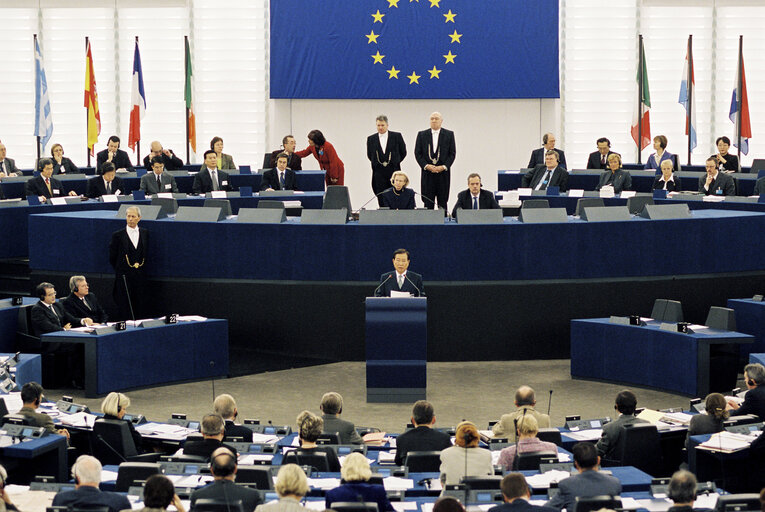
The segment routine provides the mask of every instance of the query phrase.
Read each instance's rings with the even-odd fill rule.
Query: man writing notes
[[[468,177],[468,189],[460,192],[457,199],[457,203],[454,208],[451,216],[457,218],[458,210],[463,209],[500,209],[492,191],[482,190],[481,185],[481,178],[479,174],[475,173],[471,173]]]
[[[407,155],[406,145],[400,132],[388,131],[388,117],[380,114],[376,119],[377,132],[367,138],[367,156],[371,163],[372,169],[372,187],[374,194],[378,196],[378,202],[380,206],[384,206],[380,194],[389,188],[393,172],[401,170],[401,163]]]
[[[433,112],[430,116],[430,129],[418,132],[415,147],[415,158],[421,170],[421,190],[425,207],[432,210],[437,202],[439,208],[443,208],[446,215],[450,184],[450,171],[456,156],[456,148],[454,135],[452,131],[442,128],[443,117],[439,112]]]
[[[115,271],[115,281],[113,291],[113,297],[118,307],[120,319],[129,319],[140,318],[144,310],[141,303],[145,298],[145,275],[144,268],[148,246],[148,230],[137,227],[141,217],[141,213],[139,207],[129,207],[126,212],[126,227],[113,233],[109,246],[110,262]]]
[[[561,193],[567,191],[568,179],[568,173],[566,169],[560,165],[558,159],[559,155],[556,150],[548,150],[545,155],[545,163],[529,170],[522,178],[522,187],[532,188],[534,190],[545,190],[550,186],[558,186]]]
[[[421,275],[407,270],[410,263],[410,254],[408,250],[404,249],[398,249],[394,252],[393,259],[394,271],[388,272],[381,275],[379,284],[374,293],[375,297],[389,297],[398,293],[407,293],[415,297],[424,296],[424,289]]]

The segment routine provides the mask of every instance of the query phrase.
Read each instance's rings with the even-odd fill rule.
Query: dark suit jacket
[[[626,415],[622,414],[615,420],[605,425],[602,430],[602,436],[596,445],[598,453],[601,457],[612,457],[617,453],[622,442],[622,435],[624,425],[639,423],[646,423],[646,421],[633,415]]]
[[[603,474],[594,470],[588,470],[581,473],[559,481],[559,493],[545,504],[559,510],[566,508],[568,512],[575,512],[576,497],[591,497],[605,495],[609,495],[616,496],[620,495],[622,487],[618,479],[612,476]]]
[[[736,195],[736,189],[734,179],[730,175],[718,172],[717,177],[712,182],[709,187],[709,190],[705,190],[704,186],[706,182],[706,173],[699,178],[698,187],[698,192],[707,195],[716,195],[731,196]]]
[[[15,173],[19,174],[20,172],[18,168],[16,167],[15,160],[7,157],[0,163],[0,171],[4,172],[7,174],[11,173]]]
[[[299,448],[296,450],[292,450],[285,453],[282,464],[292,463],[302,465],[306,462],[301,460],[299,456],[315,454],[325,453],[328,465],[329,472],[340,472],[341,468],[340,462],[334,447],[328,445],[311,448]],[[297,454],[299,449],[300,455]]]
[[[472,195],[469,189],[461,191],[458,195],[457,200],[452,212],[452,217],[457,217],[459,209],[473,209],[472,200]],[[478,199],[479,209],[499,209],[499,206],[492,192],[481,188]]]
[[[144,228],[139,228],[139,239],[138,246],[134,247],[125,229],[120,230],[113,233],[110,241],[109,248],[110,262],[115,271],[119,275],[126,274],[131,275],[137,272],[143,273],[143,264],[145,261],[148,244],[148,231]],[[139,267],[137,270],[133,265],[135,263],[139,263]]]
[[[696,414],[691,418],[685,444],[687,449],[689,446],[689,436],[715,433],[723,431],[724,425],[724,420],[716,418],[713,416],[706,414]]]
[[[233,447],[216,439],[207,438],[199,440],[191,440],[184,443],[183,450],[183,455],[192,455],[204,457],[208,459],[217,448],[224,447],[229,449],[233,453],[238,456],[238,452]]]
[[[586,169],[603,169],[603,170],[607,169],[607,163],[608,155],[613,153],[609,150],[606,156],[606,163],[604,164],[601,163],[601,155],[599,151],[594,152],[589,154],[588,159],[587,165]]]
[[[666,190],[669,192],[677,192],[681,191],[679,178],[675,177],[670,181],[668,181]],[[662,175],[660,175],[655,178],[652,187],[653,190],[664,190],[664,182],[660,179],[662,179]]]
[[[757,180],[754,188],[753,195],[760,195],[765,194],[765,177],[764,177]]]
[[[379,512],[392,511],[394,510],[390,502],[387,497],[386,491],[382,485],[356,481],[345,483],[334,489],[327,491],[326,495],[325,504],[326,508],[330,510],[333,503],[344,502],[373,502],[377,503]]]
[[[532,169],[540,165],[545,165],[545,152],[547,151],[544,147],[536,149],[532,153],[527,168]],[[559,166],[563,167],[564,169],[568,169],[565,157],[564,151],[557,148],[553,148],[558,152],[559,156]]]
[[[97,323],[104,323],[108,321],[107,313],[99,303],[95,294],[90,293],[81,300],[72,291],[63,301],[63,306],[71,315],[77,318],[82,318],[86,317],[90,318]],[[83,302],[83,300],[87,302],[89,309]]]
[[[546,165],[537,165],[534,169],[529,170],[522,178],[522,187],[528,187],[535,189],[536,187],[542,179],[547,169]],[[561,193],[568,190],[568,173],[565,168],[559,165],[553,170],[552,174],[548,179],[548,186],[555,186],[559,187]]]
[[[108,414],[104,414],[103,419],[110,420],[124,421],[127,423],[129,431],[134,443],[135,448],[139,454],[143,452],[142,448],[143,442],[142,436],[136,431],[134,426],[132,422],[118,417],[113,415]]]
[[[355,425],[351,422],[340,418],[336,415],[323,414],[322,417],[324,424],[323,433],[338,433],[339,435],[341,444],[361,444],[363,441],[361,437],[355,430]]]
[[[194,194],[208,193],[213,191],[213,184],[211,175],[208,169],[206,168],[195,175],[192,187],[192,190]],[[225,171],[217,170],[216,172],[218,184],[219,184],[218,190],[223,191],[229,191],[233,190],[230,183],[229,175]]]
[[[390,296],[392,290],[412,293],[414,297],[425,296],[421,275],[407,270],[405,276],[403,287],[399,288],[395,269],[389,272],[382,274],[380,278],[380,284],[375,292],[375,297],[386,297]],[[326,431],[326,423],[325,428]]]
[[[441,128],[438,141],[438,148],[432,148],[432,139],[431,130],[429,129],[418,132],[415,147],[415,158],[421,170],[428,164],[433,164],[428,151],[439,155],[435,165],[445,165],[447,168],[446,172],[450,171],[456,156],[456,145],[453,131]]]
[[[274,190],[282,190],[279,180],[279,171],[275,168],[264,171],[262,175],[262,180],[260,190],[266,190],[270,188]],[[290,169],[287,169],[284,176],[285,182],[284,190],[297,190],[296,175],[294,171]]]
[[[51,332],[55,332],[63,330],[63,326],[69,323],[73,326],[81,326],[81,317],[76,317],[69,313],[59,301],[53,303],[53,308],[55,308],[56,314],[52,313],[49,308],[40,301],[32,306],[31,317],[32,327],[36,336]]]
[[[302,170],[302,158],[294,153],[288,155],[289,157],[287,167],[294,171]],[[276,168],[276,157],[280,154],[285,152],[282,150],[276,150],[271,153],[270,159],[268,163],[268,168]]]
[[[22,407],[16,414],[24,417],[28,421],[30,425],[38,427],[45,427],[46,431],[50,433],[56,433],[57,429],[54,424],[51,416],[43,413],[38,413],[31,407]]]
[[[745,395],[744,401],[739,408],[730,412],[731,417],[732,416],[751,414],[759,416],[760,421],[765,421],[765,385],[762,385],[755,388],[748,390]]]
[[[725,158],[727,162],[723,166],[724,169],[730,171],[738,171],[738,164],[739,166],[738,156],[728,153]]]
[[[114,492],[100,491],[98,488],[90,486],[83,486],[76,490],[58,493],[54,498],[52,504],[54,506],[88,506],[105,505],[109,507],[109,512],[119,512],[123,510],[132,508],[130,503],[125,495],[119,494]]]
[[[118,149],[112,161],[116,169],[124,168],[129,172],[134,172],[134,168],[127,153],[120,149]],[[96,170],[100,174],[103,164],[107,162],[108,156],[108,149],[105,149],[98,153],[97,154],[97,163]]]
[[[400,466],[405,464],[407,454],[411,451],[440,451],[453,445],[447,433],[438,431],[427,426],[419,426],[398,436],[396,440],[396,449],[395,464]]]
[[[28,180],[25,185],[25,196],[43,196],[47,198],[54,197],[66,196],[69,192],[64,189],[62,183],[58,179],[51,177],[50,180],[51,192],[48,191],[44,178],[41,176],[37,176]]]
[[[66,157],[62,157],[62,163],[59,165],[54,158],[50,158],[53,163],[53,175],[67,173],[65,174],[78,173],[82,173],[79,169],[70,159]]]
[[[379,134],[375,133],[367,138],[367,157],[371,163],[373,173],[382,173],[390,176],[393,172],[401,169],[401,163],[407,155],[407,149],[402,135],[398,132],[388,131],[388,138],[385,151],[384,153],[379,141]],[[387,167],[381,164],[387,162]]]
[[[231,420],[225,420],[225,427],[224,436],[227,437],[231,436],[234,437],[242,437],[244,440],[244,442],[252,442],[252,437],[253,431],[245,426],[241,425],[237,425]]]
[[[553,512],[557,509],[550,507],[533,505],[524,499],[519,498],[510,503],[506,503],[490,508],[488,512]]]
[[[171,156],[169,157],[163,153],[160,156],[163,162],[165,170],[177,170],[183,168],[183,161],[173,153],[171,151]],[[144,167],[148,170],[146,171],[151,171],[151,161],[150,154],[144,157],[143,161]]]
[[[613,182],[611,183],[614,187],[614,193],[618,194],[625,190],[630,190],[632,185],[630,172],[620,168],[614,174]],[[602,187],[607,185],[613,172],[609,169],[601,174],[596,190],[600,191]]]
[[[147,195],[160,193],[178,193],[178,188],[174,176],[166,172],[161,173],[160,178],[162,185],[162,189],[160,190],[157,185],[156,175],[152,170],[145,175],[141,177],[140,186],[140,190],[144,191]],[[166,187],[170,184],[170,188]]]
[[[400,192],[395,192],[395,189],[392,187],[388,189],[380,196],[382,201],[382,206],[398,210],[412,210],[416,208],[415,199],[415,194],[413,190],[404,187]]]
[[[197,500],[202,499],[206,499],[227,500],[230,504],[241,499],[243,512],[253,512],[261,502],[260,494],[257,490],[241,486],[237,486],[234,482],[227,480],[217,480],[204,487],[196,489],[190,496],[191,506],[190,512],[194,512],[194,506]]]
[[[96,176],[88,180],[86,196],[90,198],[97,198],[106,195],[106,189],[103,177],[101,176]],[[121,195],[126,195],[128,192],[123,181],[120,177],[116,176],[111,183],[111,191],[114,195],[118,190]]]

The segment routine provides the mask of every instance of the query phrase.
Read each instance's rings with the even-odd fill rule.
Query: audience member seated
[[[140,186],[140,190],[144,191],[146,195],[151,195],[161,193],[178,193],[178,188],[174,176],[164,172],[164,165],[160,158],[156,157],[151,160],[152,167],[152,171],[141,177]]]
[[[515,394],[515,405],[518,409],[512,413],[504,414],[496,424],[492,427],[493,437],[498,438],[507,438],[511,442],[516,442],[516,431],[515,422],[525,415],[532,415],[537,421],[538,428],[550,428],[550,417],[546,414],[538,412],[534,408],[536,404],[535,393],[531,387],[525,385],[518,388]]]
[[[235,480],[237,469],[237,455],[225,446],[216,449],[212,454],[210,469],[215,481],[206,486],[193,491],[190,498],[191,504],[191,512],[193,512],[195,504],[199,499],[215,499],[229,504],[233,504],[241,500],[243,512],[253,512],[261,502],[260,494],[257,490],[246,487],[236,485]]]
[[[238,437],[242,438],[243,442],[252,442],[252,430],[245,426],[234,424],[238,415],[238,411],[236,402],[230,394],[222,394],[215,398],[213,405],[214,413],[219,415],[225,420],[225,425],[224,436],[228,438],[231,437]]]
[[[325,453],[327,460],[330,472],[340,472],[340,463],[334,448],[331,446],[319,446],[315,443],[324,430],[324,423],[322,419],[309,411],[303,411],[296,417],[296,422],[298,429],[298,436],[300,444],[300,453],[304,454]],[[284,457],[285,462],[301,464],[298,454],[294,452],[287,452]]]
[[[765,176],[761,178],[760,178],[756,181],[753,193],[756,196],[765,194]]]
[[[113,163],[118,172],[134,172],[134,168],[127,153],[120,149],[120,138],[114,135],[108,139],[107,148],[97,153],[97,163],[96,167],[97,173],[101,172],[103,165],[107,162]]]
[[[408,175],[402,171],[395,171],[392,175],[390,182],[393,186],[385,190],[381,196],[382,207],[386,207],[392,210],[412,210],[416,209],[415,198],[414,190],[407,188],[409,181]]]
[[[743,403],[739,406],[735,401],[728,401],[728,406],[731,410],[730,415],[734,416],[750,414],[758,416],[761,421],[765,421],[765,367],[758,363],[746,365],[744,369],[744,378],[746,386],[748,390],[745,395]]]
[[[207,150],[204,154],[204,164],[201,170],[195,175],[192,187],[192,192],[197,195],[204,194],[215,191],[229,191],[233,190],[230,184],[230,179],[228,173],[218,169],[216,154],[214,150]]]
[[[468,189],[461,191],[458,195],[456,203],[452,213],[452,217],[457,218],[459,209],[500,209],[493,192],[482,189],[481,176],[477,173],[470,173],[467,180]]]
[[[53,162],[54,174],[75,174],[81,172],[75,164],[68,158],[63,156],[64,154],[63,145],[56,143],[51,148],[51,154]]]
[[[674,168],[676,156],[665,150],[668,142],[666,136],[662,135],[659,135],[653,138],[653,145],[656,152],[650,155],[644,167],[646,169],[659,169],[661,164],[665,161],[670,161],[673,165],[673,170]]]
[[[172,504],[178,512],[185,512],[182,502],[176,493],[172,481],[164,475],[156,474],[149,477],[146,481],[143,487],[143,498],[144,508],[138,510],[138,512],[150,512],[165,511]]]
[[[411,451],[440,451],[452,445],[450,437],[447,433],[438,431],[432,428],[436,421],[433,405],[429,402],[424,400],[416,401],[413,407],[411,421],[414,427],[413,429],[398,436],[396,440],[396,447],[395,464],[401,466],[405,464],[407,454]]]
[[[126,409],[130,406],[131,401],[126,395],[116,392],[110,392],[101,403],[101,409],[104,414],[103,418],[110,420],[123,420],[126,413]],[[135,429],[131,421],[125,420],[128,425],[129,430],[135,446],[138,453],[142,453],[142,449],[143,441],[141,436]]]
[[[730,154],[728,151],[730,147],[730,139],[725,136],[716,138],[716,145],[718,149],[718,152],[715,156],[717,160],[720,171],[727,173],[738,172],[739,166],[738,156]]]
[[[554,134],[550,133],[543,134],[543,147],[533,150],[528,164],[527,168],[532,169],[540,165],[544,165],[546,160],[546,154],[550,151],[555,151],[558,155],[558,161],[563,168],[567,169],[565,154],[563,150],[555,148],[556,140]]]
[[[596,190],[600,191],[604,186],[613,186],[615,194],[619,194],[625,190],[630,190],[632,187],[631,177],[630,173],[622,168],[621,156],[617,153],[611,153],[608,157],[608,169],[601,174]]]
[[[652,188],[654,190],[665,190],[668,192],[681,192],[680,180],[675,178],[673,172],[673,164],[671,160],[663,160],[661,163],[661,174],[655,178]]]
[[[0,143],[0,177],[14,177],[21,174],[19,170],[16,166],[14,159],[8,158],[6,156],[6,148],[4,144]]]
[[[500,486],[502,493],[504,503],[495,507],[490,508],[488,512],[552,512],[556,509],[549,507],[531,505],[528,501],[531,497],[531,491],[522,473],[508,473],[502,480]]]
[[[598,455],[607,458],[613,458],[618,451],[624,426],[637,423],[648,423],[644,420],[640,419],[635,416],[635,411],[637,404],[637,400],[635,394],[628,390],[624,390],[617,395],[614,408],[620,413],[617,419],[603,426],[602,436],[597,443],[597,447]]]
[[[696,496],[697,484],[697,480],[694,474],[686,470],[679,470],[672,475],[668,488],[667,493],[668,498],[672,500],[673,504],[668,510],[668,512],[693,512],[693,506]]]
[[[288,168],[288,164],[289,156],[285,153],[280,153],[277,158],[275,167],[264,172],[262,176],[262,180],[260,190],[297,190],[296,175],[294,171]]]
[[[107,313],[100,304],[95,294],[89,292],[89,286],[85,277],[81,275],[75,275],[70,278],[69,285],[71,293],[67,298],[63,300],[63,305],[66,311],[76,318],[90,318],[96,323],[102,324],[107,322],[108,318]]]
[[[440,478],[442,484],[447,485],[459,484],[462,478],[466,476],[473,476],[494,475],[491,453],[489,450],[479,447],[480,436],[477,428],[472,422],[464,421],[457,426],[455,438],[455,446],[444,449],[441,453]]]
[[[356,432],[354,423],[339,418],[343,408],[343,400],[341,394],[334,392],[328,392],[323,395],[320,406],[322,413],[322,417],[324,424],[324,433],[338,433],[339,435],[341,444],[362,444],[362,437]]]
[[[102,465],[96,458],[89,455],[81,455],[76,461],[71,470],[76,485],[73,491],[60,492],[53,498],[52,506],[65,506],[83,508],[102,506],[108,506],[110,512],[119,512],[126,509],[131,509],[130,503],[125,495],[113,492],[102,491],[98,488],[101,481]]]
[[[274,487],[279,499],[278,501],[260,505],[256,508],[256,512],[305,512],[306,508],[299,503],[309,491],[308,481],[304,471],[297,464],[282,464],[279,469]]]
[[[223,138],[215,136],[210,142],[210,149],[214,151],[216,155],[216,164],[218,169],[236,169],[232,156],[222,152],[223,148]],[[204,170],[205,166],[204,163],[200,169],[200,170]]]
[[[518,421],[517,426],[518,439],[517,444],[513,444],[503,449],[500,453],[498,464],[502,466],[507,470],[511,470],[515,469],[514,463],[516,458],[516,453],[520,454],[532,452],[548,452],[557,453],[557,446],[553,443],[539,440],[536,436],[538,432],[538,425],[537,420],[530,414],[521,417]]]
[[[46,333],[64,330],[68,330],[73,326],[90,326],[94,321],[89,317],[76,317],[69,313],[61,302],[56,302],[56,291],[52,283],[42,282],[36,288],[36,292],[39,298],[39,302],[32,306],[31,315],[31,320],[34,333],[38,337]]]
[[[58,197],[66,195],[73,196],[78,196],[74,190],[67,192],[64,188],[62,183],[57,179],[52,177],[53,171],[53,164],[51,159],[44,158],[39,160],[39,175],[28,180],[25,185],[25,196],[38,196],[39,200],[44,203],[48,201],[51,197]]]
[[[8,477],[6,469],[0,464],[0,500],[2,501],[0,510],[9,511],[18,511],[18,509],[13,503],[8,493],[5,489],[6,484]]]
[[[288,154],[287,168],[295,171],[302,170],[301,157],[295,154],[296,144],[295,138],[291,135],[288,135],[283,138],[282,145],[283,149],[272,151],[270,161],[268,165],[269,168],[275,168],[277,165],[277,159],[280,154]]]
[[[610,142],[608,138],[602,137],[597,139],[596,143],[598,150],[589,154],[586,169],[600,169],[605,170],[607,167],[607,159],[610,154],[612,154]]]
[[[550,186],[554,186],[559,187],[560,192],[564,192],[568,190],[568,172],[558,161],[558,153],[554,150],[549,150],[545,156],[545,162],[530,170],[523,176],[521,186],[525,188],[530,188],[534,190],[545,190]]]
[[[698,183],[698,192],[705,195],[732,196],[736,194],[734,178],[729,175],[719,172],[718,170],[716,157],[710,157],[705,162],[706,174],[700,177]]]
[[[623,487],[617,478],[599,472],[600,458],[594,445],[589,442],[579,442],[572,449],[574,464],[579,473],[559,482],[559,493],[545,504],[558,510],[565,508],[569,512],[575,512],[576,497],[582,498],[607,495],[612,496],[619,496]]]
[[[86,196],[92,199],[100,197],[104,195],[126,195],[128,191],[122,179],[116,176],[116,170],[114,166],[111,162],[107,162],[102,166],[101,175],[90,178],[87,183],[87,187]]]
[[[39,383],[32,381],[23,385],[20,393],[20,397],[22,401],[22,408],[18,411],[17,415],[23,416],[30,425],[37,427],[44,427],[47,432],[56,434],[63,435],[69,438],[69,432],[65,429],[57,429],[54,425],[52,418],[49,415],[36,412],[40,405],[43,395],[43,388]]]
[[[710,393],[705,400],[705,413],[693,415],[690,421],[686,439],[686,448],[688,448],[690,436],[715,433],[723,431],[724,426],[724,422],[729,416],[729,412],[726,408],[726,401],[724,395],[717,393]]]
[[[151,160],[155,157],[161,158],[165,168],[169,170],[175,170],[182,169],[183,165],[183,161],[173,153],[173,151],[168,149],[164,149],[159,141],[152,141],[150,147],[150,153],[144,157],[143,163],[145,168],[148,169],[151,167]]]
[[[379,484],[370,484],[371,470],[368,461],[364,455],[354,452],[346,457],[341,470],[341,486],[326,492],[325,507],[330,510],[335,502],[373,502],[378,504],[378,512],[393,511],[394,509],[388,498],[384,487]]]
[[[203,417],[200,426],[203,440],[189,440],[184,444],[183,451],[183,455],[191,455],[200,456],[209,459],[211,455],[217,448],[224,447],[236,455],[238,455],[237,451],[232,447],[222,442],[224,435],[225,422],[222,417],[217,414],[208,414]]]
[[[438,498],[434,504],[433,508],[433,512],[465,512],[465,507],[461,504],[459,500],[454,497],[450,496],[443,496]]]

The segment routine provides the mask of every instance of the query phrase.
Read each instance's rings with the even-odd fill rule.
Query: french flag
[[[692,56],[690,53],[690,42],[689,45],[689,50],[686,55],[678,102],[686,109],[686,135],[688,135],[690,140],[690,149],[693,150],[697,145],[696,117],[695,98],[695,80]],[[690,75],[690,87],[688,80]]]
[[[136,37],[132,81],[132,107],[130,115],[128,146],[135,152],[136,143],[140,141],[140,124],[145,114],[146,107],[146,103],[142,69],[138,41]]]

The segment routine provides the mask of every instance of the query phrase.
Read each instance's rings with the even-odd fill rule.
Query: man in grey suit
[[[355,425],[351,422],[338,418],[342,412],[343,402],[342,396],[335,392],[328,392],[323,395],[320,406],[324,423],[324,433],[338,433],[340,444],[362,444],[363,440],[355,429]]]
[[[589,442],[579,442],[572,449],[575,466],[579,473],[559,482],[559,493],[545,504],[558,510],[566,508],[568,512],[575,512],[577,498],[582,498],[607,495],[614,496],[620,495],[622,488],[621,484],[617,478],[599,472],[600,458],[594,445]]]
[[[11,177],[16,176],[21,174],[17,167],[16,168],[15,160],[6,157],[6,148],[4,144],[0,143],[0,177]]]
[[[153,157],[151,161],[152,165],[152,172],[148,173],[141,178],[140,189],[148,195],[160,193],[178,193],[178,188],[175,180],[173,176],[164,172],[164,163],[160,157]]]
[[[620,413],[617,419],[607,424],[603,428],[602,437],[597,443],[596,447],[599,455],[606,458],[614,458],[613,455],[617,453],[622,441],[623,426],[639,423],[648,423],[644,420],[640,419],[635,416],[637,401],[635,394],[628,390],[623,390],[617,395],[614,408]]]

